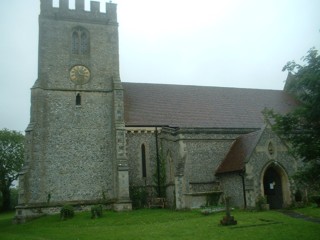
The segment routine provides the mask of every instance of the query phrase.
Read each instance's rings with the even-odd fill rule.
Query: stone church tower
[[[26,162],[23,170],[20,175],[20,184],[19,203],[17,215],[22,217],[31,215],[33,207],[56,206],[68,203],[77,203],[87,205],[94,204],[102,200],[113,200],[113,207],[117,210],[131,209],[129,194],[128,170],[124,122],[123,95],[123,90],[119,74],[118,29],[116,5],[112,3],[106,3],[106,13],[100,12],[100,2],[91,2],[91,11],[84,11],[84,0],[76,0],[75,9],[70,10],[68,0],[60,0],[58,9],[52,6],[52,0],[41,0],[41,12],[39,18],[39,52],[38,77],[31,91],[31,116],[30,123],[26,131]]]

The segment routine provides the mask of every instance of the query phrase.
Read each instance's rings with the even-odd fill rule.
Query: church
[[[159,197],[164,198],[166,207],[174,209],[192,209],[211,204],[212,198],[230,196],[231,205],[240,208],[254,208],[259,197],[264,196],[272,209],[277,209],[290,205],[294,199],[295,185],[291,177],[302,163],[289,154],[289,146],[273,132],[270,125],[263,115],[264,110],[271,109],[279,113],[287,113],[298,105],[297,101],[284,90],[268,90],[138,83],[131,83],[120,80],[117,5],[113,3],[106,3],[106,12],[100,12],[100,3],[92,1],[90,11],[84,10],[84,0],[75,0],[75,9],[69,9],[69,0],[59,0],[59,7],[53,7],[52,0],[40,0],[41,8],[39,19],[38,77],[31,89],[31,99],[30,122],[26,129],[25,163],[19,175],[19,201],[15,216],[22,221],[43,214],[57,212],[64,204],[70,204],[83,208],[99,203],[105,203],[116,211],[131,210],[135,203],[146,204],[139,196],[147,199]]]

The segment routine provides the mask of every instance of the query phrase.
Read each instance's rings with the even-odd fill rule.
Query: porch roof
[[[251,133],[242,135],[239,137],[234,141],[232,146],[224,159],[216,171],[216,175],[225,173],[238,172],[244,171],[246,160],[247,162],[251,155],[259,140],[263,130],[259,130]]]

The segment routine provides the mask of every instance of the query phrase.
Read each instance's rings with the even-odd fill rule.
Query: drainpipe
[[[157,181],[158,197],[161,197],[160,190],[161,192],[160,179],[160,161],[159,156],[158,139],[158,130],[156,126],[155,128],[155,135],[156,149],[156,153],[157,169]]]
[[[238,174],[241,176],[242,180],[243,191],[244,205],[244,209],[248,208],[247,207],[246,195],[245,182],[245,170],[241,170],[243,171]]]

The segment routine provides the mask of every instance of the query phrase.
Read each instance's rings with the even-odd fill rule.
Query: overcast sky
[[[118,5],[118,13],[120,44],[120,66],[121,78],[123,82],[165,83],[176,84],[216,86],[249,88],[282,89],[287,73],[280,71],[289,59],[299,61],[313,45],[320,50],[320,0],[182,0],[114,0]],[[6,128],[23,132],[29,123],[30,99],[30,89],[37,78],[38,20],[40,5],[40,0],[0,0],[0,28],[1,32],[0,49],[1,90],[0,99],[0,129]],[[102,10],[105,11],[104,1],[100,1]],[[89,10],[89,1],[86,0],[86,9]],[[54,6],[58,6],[58,0],[54,0]],[[71,8],[75,1],[70,0]]]

